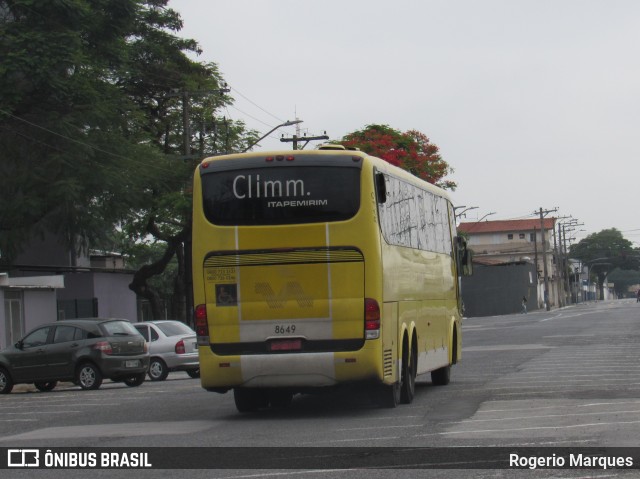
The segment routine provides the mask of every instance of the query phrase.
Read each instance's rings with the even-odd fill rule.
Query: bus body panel
[[[347,382],[370,381],[389,385],[399,380],[403,354],[403,338],[410,345],[415,336],[418,347],[418,372],[424,373],[460,360],[461,338],[457,275],[453,255],[390,245],[381,232],[374,176],[376,172],[390,172],[408,183],[418,180],[381,161],[358,152],[361,161],[359,209],[351,219],[333,222],[254,226],[218,226],[208,221],[198,200],[203,194],[198,169],[194,179],[194,228],[193,249],[194,305],[206,304],[211,347],[200,345],[201,381],[203,388],[220,390],[236,387],[281,387],[292,388],[323,387]],[[294,344],[296,339],[304,341],[330,341],[359,341],[356,349],[325,351],[265,350],[271,343]],[[380,306],[380,339],[363,340],[364,298],[373,298]],[[224,286],[231,287],[232,299],[225,303]],[[237,162],[257,155],[238,155]],[[453,344],[453,328],[457,328],[457,345]],[[327,260],[320,261],[321,254],[327,254]],[[315,152],[321,158],[328,152]]]
[[[450,256],[408,248],[394,247],[384,244],[383,248],[383,298],[399,303],[400,309],[399,329],[409,331],[416,331],[418,348],[418,374],[423,374],[452,363],[451,352],[456,348],[458,360],[461,347],[453,348],[453,331],[451,325],[451,318],[459,324],[458,304],[455,277],[455,264]],[[401,344],[402,336],[397,340]],[[413,337],[409,336],[409,344]]]
[[[220,343],[265,341],[278,336],[300,337],[307,340],[361,338],[363,333],[362,310],[362,299],[364,295],[364,261],[333,263],[304,263],[244,266],[236,267],[231,271],[227,268],[205,268],[207,305],[216,321],[212,325],[210,332],[213,341]],[[230,295],[233,299],[227,302],[220,298],[221,294]],[[280,254],[284,262],[287,258],[286,254]]]
[[[401,336],[399,332],[398,319],[398,302],[385,302],[383,306],[382,316],[383,320],[381,325],[383,365],[383,383],[388,384],[392,384],[398,379],[399,349],[400,351],[399,343]]]

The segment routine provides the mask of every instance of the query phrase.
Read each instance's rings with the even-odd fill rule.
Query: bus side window
[[[376,173],[375,176],[376,190],[377,202],[380,204],[384,204],[387,198],[386,185],[384,174],[380,173]]]

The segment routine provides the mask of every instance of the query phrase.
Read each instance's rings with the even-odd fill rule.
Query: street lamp
[[[493,215],[497,213],[495,212],[491,212],[486,214],[478,220],[477,221],[478,223],[482,221],[485,218],[491,215]]]
[[[265,138],[276,130],[282,127],[290,126],[298,124],[303,122],[303,120],[296,120],[292,121],[287,121],[275,127],[247,147],[243,152],[246,152],[254,146]]]
[[[463,215],[468,211],[473,209],[477,209],[480,207],[476,206],[469,206],[471,207],[463,206],[458,206],[454,207],[454,213],[456,218],[460,218]],[[459,209],[463,209],[460,213],[456,213],[456,209],[457,211]]]

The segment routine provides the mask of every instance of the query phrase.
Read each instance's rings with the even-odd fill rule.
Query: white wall
[[[45,323],[53,322],[57,320],[57,307],[56,290],[32,289],[34,290],[24,290],[24,306],[23,306],[25,325],[25,332],[27,332],[35,327]]]
[[[124,318],[134,322],[137,321],[137,309],[136,296],[134,292],[130,290],[128,286],[132,280],[132,275],[128,274],[94,273],[94,291],[95,295],[98,299],[98,316],[108,318]]]

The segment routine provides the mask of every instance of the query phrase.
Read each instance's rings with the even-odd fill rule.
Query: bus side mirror
[[[471,276],[473,273],[473,251],[468,248],[465,237],[460,236],[456,236],[455,241],[456,246],[457,250],[456,254],[458,270],[458,276]]]
[[[387,198],[386,185],[384,174],[380,173],[376,173],[375,176],[376,198],[379,204],[384,204]]]

